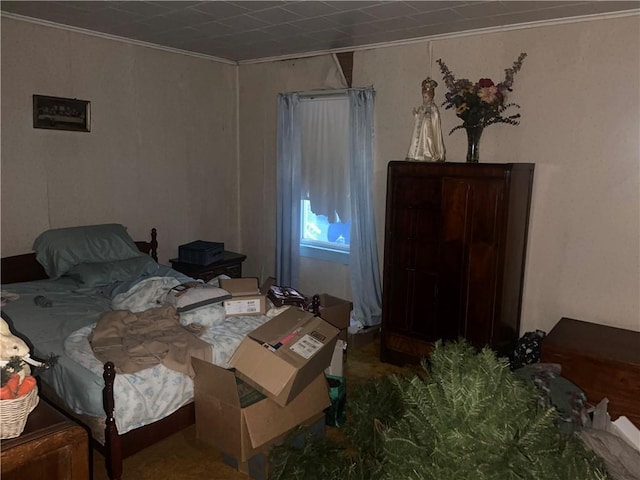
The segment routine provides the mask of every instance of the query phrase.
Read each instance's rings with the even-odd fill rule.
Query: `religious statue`
[[[415,120],[413,132],[409,149],[406,160],[428,161],[445,161],[445,150],[442,133],[441,126],[439,109],[433,100],[437,82],[428,77],[422,83],[422,94],[423,102],[421,106],[413,109],[413,113]]]

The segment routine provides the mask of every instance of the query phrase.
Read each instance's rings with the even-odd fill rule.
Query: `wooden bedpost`
[[[151,250],[150,254],[153,259],[157,262],[158,261],[157,250],[158,245],[157,238],[157,233],[156,228],[152,228],[151,233],[151,243],[150,241]]]
[[[312,311],[315,317],[316,316],[320,316],[320,298],[318,294],[314,294],[312,298]]]
[[[110,480],[121,480],[123,469],[123,462],[121,445],[115,421],[114,412],[115,404],[114,397],[115,365],[111,362],[107,362],[104,366],[103,378],[105,382],[105,386],[103,390],[103,401],[106,414],[105,429],[105,461],[108,475]]]

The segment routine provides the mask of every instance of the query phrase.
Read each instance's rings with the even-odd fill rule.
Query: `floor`
[[[174,480],[201,480],[205,479],[222,480],[247,480],[247,476],[227,465],[223,462],[222,453],[198,440],[195,434],[195,426],[193,425],[124,460],[124,480],[155,480],[159,478],[170,478]],[[347,350],[344,373],[347,386],[347,402],[349,386],[374,377],[394,373],[407,373],[406,369],[379,362],[379,340],[375,340],[356,349]],[[95,452],[94,457],[94,480],[107,480],[103,457]],[[326,433],[328,437],[339,438],[341,434],[340,428],[326,427]]]

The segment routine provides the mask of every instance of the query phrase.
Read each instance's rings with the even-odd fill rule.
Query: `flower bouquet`
[[[443,75],[443,79],[448,91],[445,96],[445,101],[442,105],[447,109],[454,109],[457,116],[462,119],[463,123],[453,128],[449,133],[464,127],[468,133],[469,147],[466,161],[474,163],[478,161],[478,152],[477,145],[483,129],[488,126],[497,123],[506,123],[512,125],[519,125],[520,113],[507,116],[503,115],[508,108],[512,107],[519,108],[518,104],[505,102],[507,92],[511,92],[515,74],[521,69],[526,53],[521,53],[511,68],[505,69],[505,79],[496,85],[490,78],[482,78],[474,84],[469,79],[457,79],[441,59],[436,60]]]

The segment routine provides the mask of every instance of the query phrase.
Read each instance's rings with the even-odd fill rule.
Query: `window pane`
[[[349,251],[350,237],[350,221],[345,223],[339,222],[330,224],[326,216],[322,215],[315,215],[311,210],[309,200],[302,200],[301,205],[302,216],[301,223],[301,244],[314,246],[320,248],[325,248],[345,251]]]

